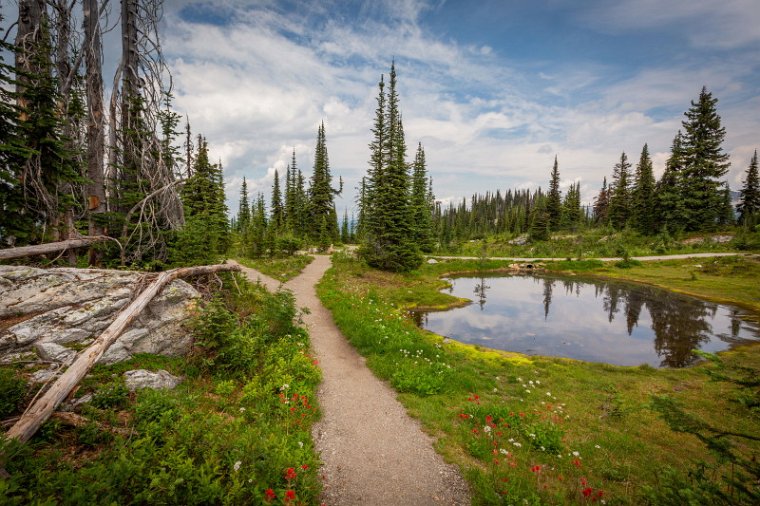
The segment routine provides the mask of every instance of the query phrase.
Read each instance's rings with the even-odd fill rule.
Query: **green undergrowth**
[[[239,294],[227,276],[224,291],[200,310],[192,325],[196,343],[191,357],[173,358],[141,354],[122,364],[95,367],[74,393],[77,398],[91,394],[93,399],[78,410],[85,423],[75,428],[52,417],[26,445],[4,442],[3,465],[9,476],[0,479],[0,504],[266,504],[317,504],[319,495],[318,460],[311,438],[311,426],[319,415],[314,394],[321,375],[309,353],[309,339],[304,329],[298,326],[293,297],[289,292],[271,293],[238,277]],[[167,371],[185,378],[176,389],[127,391],[122,373],[139,368]],[[19,380],[24,370],[7,368],[0,376],[0,393],[4,407],[18,412]]]
[[[300,274],[304,268],[312,262],[315,257],[307,255],[292,255],[294,256],[271,258],[260,258],[254,259],[241,257],[235,258],[238,262],[247,267],[253,268],[266,275],[284,283],[294,278]]]
[[[756,440],[729,434],[759,435],[758,386],[728,380],[720,371],[740,371],[741,378],[756,378],[760,368],[760,351],[756,346],[722,354],[721,370],[712,362],[688,369],[654,369],[648,366],[624,367],[547,357],[532,357],[462,345],[419,329],[408,316],[417,295],[421,304],[457,302],[438,293],[443,283],[438,276],[479,269],[476,261],[441,262],[404,275],[375,271],[344,255],[334,255],[333,265],[317,288],[320,297],[347,338],[367,360],[368,367],[397,390],[404,405],[437,440],[436,448],[447,460],[459,466],[470,485],[473,504],[714,504],[753,504],[758,493],[756,478],[749,471],[760,448]],[[734,460],[714,448],[717,441],[730,447]],[[503,269],[505,264],[487,263],[489,269]],[[683,420],[699,420],[684,426]],[[710,431],[719,427],[723,435]]]
[[[653,235],[642,235],[632,230],[617,231],[607,228],[600,227],[571,232],[559,232],[552,235],[551,240],[512,244],[516,237],[508,234],[494,235],[453,245],[439,253],[469,256],[479,256],[485,251],[488,256],[526,257],[543,258],[579,258],[641,256],[706,252],[747,251],[760,251],[760,231],[747,231],[740,227],[727,229],[720,232],[710,233],[672,234],[665,232]]]

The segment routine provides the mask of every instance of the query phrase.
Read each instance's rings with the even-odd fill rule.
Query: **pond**
[[[464,343],[533,355],[555,356],[622,365],[648,364],[655,367],[685,367],[698,360],[692,349],[715,352],[737,345],[760,341],[760,326],[754,316],[739,308],[709,302],[649,286],[573,277],[538,275],[513,275],[496,277],[450,279],[451,287],[448,292],[455,296],[474,300],[474,304],[442,312],[415,313],[417,324],[435,333]]]

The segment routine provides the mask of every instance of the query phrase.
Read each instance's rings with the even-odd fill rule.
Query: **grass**
[[[299,275],[306,266],[313,261],[314,257],[307,255],[293,255],[293,256],[281,258],[263,258],[255,259],[239,257],[235,259],[243,265],[257,270],[266,275],[284,283]]]
[[[321,486],[317,471],[319,463],[311,437],[311,426],[320,414],[314,402],[320,372],[308,355],[309,343],[307,332],[293,324],[296,311],[288,293],[271,294],[238,278],[241,293],[225,290],[222,299],[209,303],[194,323],[197,345],[191,357],[172,358],[141,354],[129,361],[109,366],[96,366],[78,388],[76,397],[93,393],[93,399],[80,412],[90,422],[80,427],[66,426],[54,418],[47,422],[26,446],[3,442],[5,477],[0,478],[0,504],[247,504],[282,503],[289,495],[294,497],[290,504],[318,504]],[[185,380],[173,391],[140,390],[131,394],[124,385],[123,372],[136,368],[165,369]],[[11,369],[0,375],[2,405],[16,407],[17,381],[24,369]]]
[[[695,435],[674,430],[655,405],[657,399],[669,402],[701,421],[700,427],[718,427],[738,433],[757,434],[760,427],[755,391],[746,392],[734,383],[709,379],[710,364],[679,370],[657,370],[648,366],[624,367],[547,357],[530,357],[458,344],[417,328],[406,315],[414,304],[442,307],[459,301],[439,291],[443,284],[439,276],[448,273],[508,267],[502,262],[456,261],[424,266],[409,274],[393,274],[371,270],[345,255],[335,255],[334,265],[317,288],[321,299],[332,312],[336,323],[378,376],[388,381],[398,392],[403,404],[437,440],[437,448],[447,460],[458,465],[470,484],[474,504],[560,504],[602,501],[612,504],[681,503],[699,495],[705,486],[694,474],[701,468],[709,486],[722,487],[732,502],[741,503],[743,495],[720,478],[734,468],[721,463]],[[722,354],[726,366],[760,371],[760,349],[754,346]],[[745,458],[756,457],[760,446],[756,441],[735,440],[736,452]],[[737,284],[744,286],[741,297],[753,297],[750,279],[737,274]],[[598,271],[597,263],[565,263],[560,267]],[[645,268],[631,267],[619,275],[639,275]],[[602,267],[604,276],[617,272],[615,267]],[[743,483],[757,492],[757,485],[750,481]],[[752,402],[735,402],[747,394]]]

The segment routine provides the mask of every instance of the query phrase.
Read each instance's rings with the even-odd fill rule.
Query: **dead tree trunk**
[[[104,145],[104,111],[102,65],[102,45],[101,41],[100,16],[98,5],[98,0],[83,0],[85,38],[84,47],[86,92],[88,107],[87,134],[87,170],[88,182],[86,187],[88,218],[88,233],[93,236],[105,234],[100,215],[106,212],[105,202]],[[100,262],[100,256],[95,249],[90,249],[89,264],[94,266]]]
[[[48,391],[29,407],[10,430],[6,433],[6,437],[18,439],[22,443],[28,441],[42,424],[49,418],[59,404],[63,401],[97,361],[126,328],[161,290],[166,284],[179,277],[207,274],[223,271],[240,271],[239,266],[227,265],[208,266],[181,268],[164,272],[139,295],[93,343],[90,347],[80,353],[74,362],[52,385]]]
[[[0,260],[5,260],[46,254],[88,246],[98,242],[102,242],[110,239],[109,237],[101,236],[86,236],[80,238],[48,243],[37,245],[4,249],[0,249]]]

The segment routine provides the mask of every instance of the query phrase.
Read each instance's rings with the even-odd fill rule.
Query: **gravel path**
[[[409,417],[389,386],[375,377],[366,366],[363,358],[351,347],[335,325],[329,312],[317,299],[315,285],[330,266],[329,256],[317,255],[298,277],[284,284],[295,295],[297,306],[309,308],[310,314],[304,316],[314,351],[322,369],[323,380],[318,393],[323,418],[313,429],[313,436],[322,460],[323,498],[326,505],[436,505],[469,504],[468,488],[457,469],[449,465],[434,451],[432,438],[423,432],[418,422]],[[243,268],[243,272],[252,280],[258,279],[268,287],[276,289],[280,283],[251,269]]]

